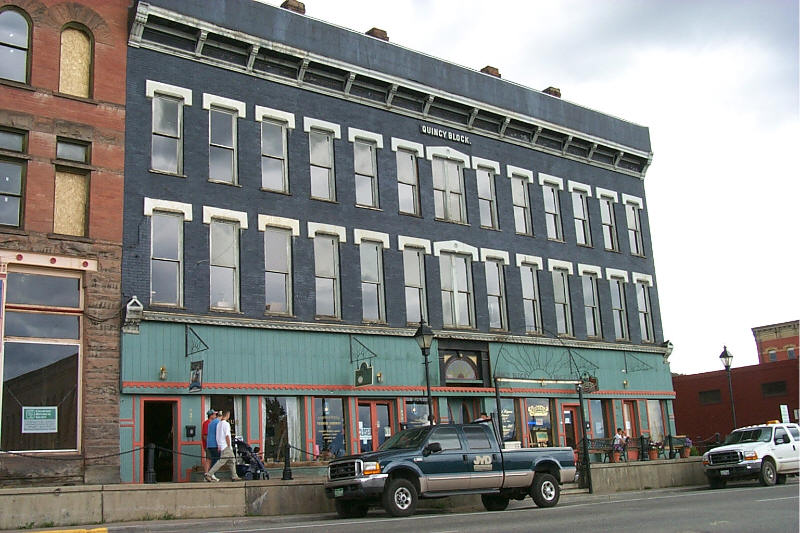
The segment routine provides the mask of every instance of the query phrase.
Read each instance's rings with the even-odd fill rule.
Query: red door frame
[[[377,400],[360,398],[356,403],[356,412],[357,416],[356,421],[356,429],[358,426],[358,414],[362,405],[369,406],[370,414],[370,427],[372,438],[372,447],[373,451],[377,450],[378,446],[377,408],[378,405],[384,405],[388,408],[389,422],[393,435],[395,431],[394,417],[392,415],[392,400]],[[358,449],[360,449],[360,443],[359,441]]]
[[[622,400],[622,416],[623,420],[622,422],[623,430],[628,437],[638,437],[640,433],[638,425],[637,406],[637,401],[633,400]],[[631,425],[630,429],[625,427],[626,409],[630,408],[629,416]]]
[[[560,409],[561,424],[564,428],[564,445],[567,446],[567,429],[564,417],[564,411],[571,411],[573,435],[576,450],[580,442],[579,404],[569,404],[563,403]]]

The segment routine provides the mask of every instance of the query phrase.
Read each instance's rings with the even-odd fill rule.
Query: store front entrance
[[[174,415],[177,403],[173,401],[144,401],[144,445],[155,444],[155,452],[154,465],[156,482],[171,482],[176,480],[176,465],[174,459],[174,451],[176,450],[174,430]],[[145,454],[144,459],[144,470],[147,470],[147,458]]]
[[[578,407],[576,406],[563,406],[562,411],[562,421],[564,426],[565,440],[565,445],[574,449],[576,449],[579,442],[579,422],[577,417]]]
[[[375,451],[392,435],[391,416],[391,410],[389,401],[359,401],[358,410],[359,452]]]
[[[469,423],[475,420],[480,414],[477,400],[470,398],[449,398],[447,401],[449,423]]]

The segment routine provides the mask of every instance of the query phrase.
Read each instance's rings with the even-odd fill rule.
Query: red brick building
[[[767,363],[797,358],[797,351],[800,344],[800,339],[799,332],[800,322],[796,321],[787,322],[763,326],[752,328],[757,347],[757,351],[759,359],[759,363]]]
[[[119,451],[119,358],[121,246],[128,0],[83,1],[79,0],[0,0],[0,278],[3,308],[1,366],[3,380],[0,401],[0,484],[63,481],[82,483],[105,483],[119,480],[119,458],[91,459]]]
[[[730,369],[737,427],[781,419],[780,405],[787,405],[791,422],[798,422],[798,359],[779,361],[766,365],[761,364]],[[717,432],[724,436],[733,429],[732,413],[727,374],[725,370],[688,375],[673,375],[673,382],[676,398],[674,405],[677,432],[696,440],[708,438]]]

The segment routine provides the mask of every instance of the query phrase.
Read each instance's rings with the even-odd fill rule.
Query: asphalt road
[[[762,487],[754,483],[738,484],[723,490],[713,490],[703,487],[641,491],[609,495],[595,495],[581,494],[564,496],[557,507],[546,509],[536,508],[530,499],[512,503],[507,511],[465,513],[425,512],[406,518],[392,518],[380,509],[372,510],[366,518],[341,520],[332,515],[269,517],[251,517],[203,520],[183,520],[107,525],[109,533],[155,533],[224,532],[255,533],[259,532],[338,533],[364,532],[397,533],[422,532],[442,533],[487,532],[571,532],[575,531],[624,533],[697,532],[789,532],[798,533],[799,485],[796,477],[784,486]]]

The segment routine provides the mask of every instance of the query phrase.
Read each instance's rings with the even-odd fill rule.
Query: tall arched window
[[[61,33],[60,74],[59,85],[59,92],[66,94],[87,98],[90,96],[90,85],[92,61],[92,42],[90,36],[83,30],[68,25]]]
[[[24,83],[28,83],[28,63],[30,44],[30,28],[28,20],[19,11],[8,9],[0,12],[0,78]]]

